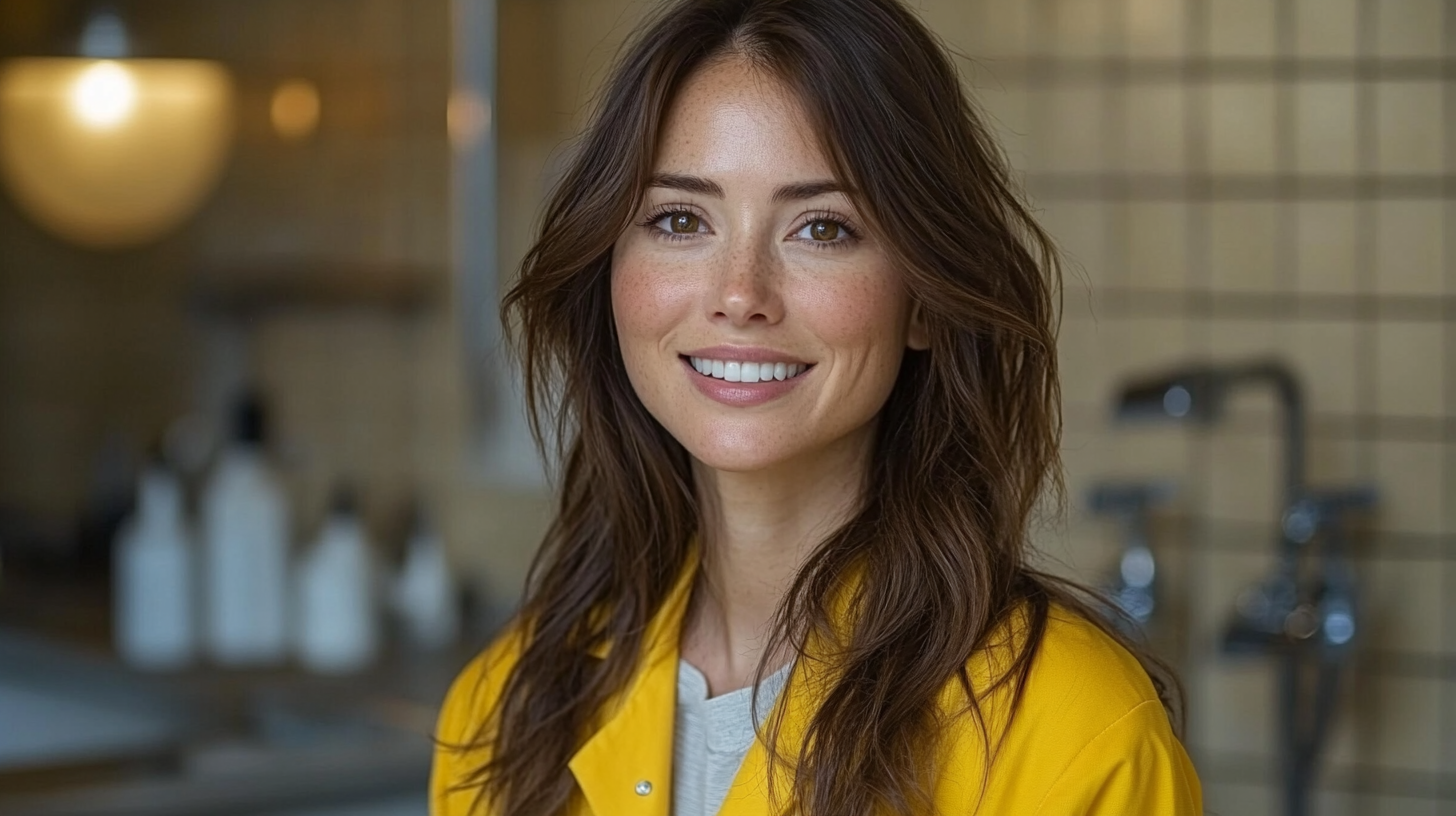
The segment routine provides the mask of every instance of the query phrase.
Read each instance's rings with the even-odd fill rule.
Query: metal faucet
[[[1155,582],[1157,571],[1156,560],[1150,546],[1149,513],[1155,507],[1167,502],[1177,492],[1172,483],[1164,481],[1146,482],[1106,482],[1095,485],[1089,495],[1090,510],[1096,515],[1115,517],[1120,523],[1124,540],[1124,549],[1119,559],[1117,574],[1109,589],[1110,599],[1123,613],[1117,617],[1118,624],[1127,634],[1136,635],[1149,623],[1156,606]]]
[[[1276,545],[1279,556],[1273,576],[1241,592],[1220,644],[1224,654],[1257,654],[1279,660],[1278,701],[1283,793],[1286,816],[1310,816],[1310,790],[1333,714],[1339,679],[1357,633],[1354,577],[1344,519],[1351,511],[1373,508],[1377,497],[1371,488],[1317,491],[1308,488],[1305,474],[1306,422],[1303,392],[1295,372],[1281,361],[1270,359],[1231,365],[1194,364],[1130,384],[1118,395],[1117,418],[1129,422],[1168,420],[1212,424],[1221,418],[1229,391],[1248,384],[1272,386],[1281,404],[1283,424],[1283,508]],[[1301,693],[1311,686],[1314,694]]]

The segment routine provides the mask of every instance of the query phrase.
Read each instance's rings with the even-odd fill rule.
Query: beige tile
[[[1183,56],[1186,52],[1186,36],[1187,4],[1161,0],[1124,0],[1123,6],[1125,46],[1128,54],[1134,57],[1157,57],[1166,58]]]
[[[1445,756],[1445,771],[1449,773],[1456,770],[1456,744],[1456,707],[1448,704],[1444,707],[1443,716],[1442,731],[1447,737]],[[1450,695],[1456,694],[1456,683],[1448,678],[1444,691],[1447,701],[1452,699]],[[1448,616],[1447,621],[1456,624],[1456,604],[1448,604],[1446,608]],[[1448,597],[1456,597],[1456,576],[1453,576],[1453,583],[1447,588],[1453,591]],[[1448,563],[1448,570],[1456,569]],[[1447,631],[1452,631],[1450,626]]]
[[[1354,55],[1357,42],[1358,0],[1296,0],[1296,52],[1304,57],[1346,57]]]
[[[1353,84],[1336,82],[1304,82],[1295,86],[1297,150],[1296,165],[1299,172],[1309,174],[1351,174],[1355,171],[1356,153],[1355,89]]]
[[[1135,202],[1127,205],[1128,254],[1125,285],[1134,288],[1165,289],[1181,290],[1187,286],[1186,264],[1188,251],[1186,234],[1188,219],[1187,205],[1181,202]]]
[[[1112,38],[1108,29],[1109,15],[1113,5],[1112,0],[1050,0],[1044,5],[1050,12],[1050,52],[1060,58],[1071,57],[1098,57],[1109,53]]]
[[[1440,533],[1442,528],[1443,504],[1451,499],[1443,493],[1441,446],[1423,443],[1396,441],[1382,441],[1375,444],[1376,485],[1380,493],[1379,526],[1385,530],[1421,533]]]
[[[1282,447],[1272,435],[1215,433],[1215,442],[1210,448],[1210,460],[1207,464],[1207,512],[1212,518],[1261,523],[1271,522],[1279,516],[1282,479]]]
[[[1108,166],[1102,134],[1102,122],[1107,113],[1108,95],[1101,87],[1057,88],[1031,91],[1028,98],[1031,132],[1030,168],[1041,171],[1090,173],[1104,170]]]
[[[1034,543],[1036,547],[1038,565],[1060,576],[1095,586],[1105,585],[1118,553],[1115,524],[1100,520],[1082,520],[1067,525],[1050,524],[1040,527],[1035,534]],[[1081,495],[1073,495],[1070,500],[1076,502]]]
[[[1444,234],[1445,220],[1444,207],[1440,201],[1381,201],[1376,204],[1377,230],[1377,253],[1376,290],[1381,293],[1404,295],[1440,295],[1445,290],[1444,271]]]
[[[1339,790],[1315,789],[1312,799],[1313,812],[1323,816],[1361,816],[1362,799],[1357,795]],[[1330,775],[1326,770],[1325,777],[1325,784],[1329,784],[1328,779]]]
[[[1102,478],[1109,446],[1107,429],[1101,427],[1089,429],[1069,429],[1064,431],[1060,448],[1060,453],[1067,483],[1069,510],[1073,518],[1081,517],[1086,490],[1093,481]]]
[[[1446,0],[1382,0],[1376,7],[1377,27],[1376,37],[1377,53],[1383,57],[1440,57],[1443,52],[1443,8]]]
[[[1451,800],[1443,796],[1431,796],[1423,797],[1390,795],[1374,797],[1374,816],[1449,816]]]
[[[1122,166],[1127,172],[1180,174],[1186,170],[1184,126],[1184,89],[1175,85],[1131,85],[1123,92],[1126,116]]]
[[[1183,362],[1189,351],[1187,321],[1179,317],[1157,318],[1140,317],[1108,321],[1105,337],[1108,360],[1108,372],[1120,382],[1127,378],[1159,371]],[[1109,383],[1109,395],[1113,391]]]
[[[1186,29],[1188,17],[1188,6],[1183,3],[1172,3],[1161,0],[1121,0],[1121,19],[1113,22],[1121,22],[1124,52],[1134,58],[1174,58],[1184,56],[1187,52],[1187,40]]]
[[[1349,202],[1321,202],[1305,201],[1297,204],[1296,224],[1297,236],[1298,270],[1297,278],[1299,290],[1305,292],[1336,293],[1353,293],[1356,289],[1355,258],[1356,206]]]
[[[1261,0],[1220,0],[1207,4],[1209,28],[1209,52],[1215,56],[1236,57],[1255,57],[1273,55],[1275,48],[1275,5]]]
[[[1356,325],[1349,321],[1333,321],[1327,322],[1301,321],[1293,325],[1293,341],[1287,349],[1288,356],[1304,383],[1308,407],[1314,414],[1353,414],[1356,409],[1356,382],[1354,362],[1357,342]]]
[[[1250,320],[1218,319],[1211,322],[1208,337],[1209,357],[1219,361],[1240,361],[1277,355],[1282,351],[1279,333],[1280,324],[1274,321],[1255,319]],[[1253,396],[1256,404],[1271,403],[1271,391],[1254,388],[1248,391],[1235,394],[1234,399],[1241,399],[1245,393]]]
[[[1442,416],[1445,410],[1443,373],[1449,365],[1444,361],[1442,327],[1437,324],[1397,323],[1386,321],[1376,326],[1376,351],[1378,392],[1376,406],[1379,413],[1395,416]]]
[[[985,115],[985,122],[993,131],[1013,168],[1023,170],[1028,166],[1030,145],[1030,128],[1027,116],[1027,91],[1020,85],[986,82],[975,88],[973,94]]]
[[[1323,753],[1325,768],[1377,764],[1380,760],[1376,747],[1376,733],[1378,726],[1379,708],[1371,702],[1377,699],[1376,685],[1381,677],[1375,672],[1351,672],[1342,679],[1339,697],[1330,727],[1328,743]]]
[[[1444,482],[1448,496],[1442,503],[1444,512],[1443,531],[1449,534],[1456,534],[1456,500],[1452,500],[1449,495],[1456,486],[1456,444],[1449,444],[1444,446],[1445,467],[1443,472]],[[1452,564],[1451,571],[1450,597],[1452,601],[1449,607],[1452,615],[1452,625],[1449,630],[1451,637],[1450,650],[1456,653],[1456,564]]]
[[[1208,169],[1213,173],[1228,174],[1268,173],[1274,171],[1276,160],[1275,131],[1275,87],[1269,83],[1238,83],[1218,82],[1209,87]]]
[[[1360,482],[1358,468],[1359,462],[1357,457],[1359,443],[1355,440],[1347,439],[1313,438],[1308,442],[1307,459],[1307,477],[1314,484],[1348,484]]]
[[[1276,755],[1275,675],[1272,662],[1258,658],[1234,659],[1221,657],[1208,665],[1201,698],[1194,703],[1193,711],[1198,719],[1201,746],[1206,752],[1235,754],[1244,757],[1273,759]],[[1262,576],[1255,574],[1246,577],[1251,581]]]
[[[1176,425],[1164,425],[1137,428],[1126,426],[1116,428],[1109,433],[1108,442],[1111,449],[1105,458],[1104,471],[1106,476],[1126,481],[1179,481],[1190,465],[1190,437],[1186,429]]]
[[[1361,563],[1359,569],[1363,632],[1361,636],[1365,645],[1382,650],[1438,654],[1445,649],[1443,626],[1445,592],[1443,561],[1430,561],[1379,559]]]
[[[1063,319],[1058,342],[1059,368],[1064,404],[1092,404],[1101,409],[1107,402],[1106,392],[1109,388],[1108,356],[1104,351],[1104,324],[1090,319]],[[1079,298],[1067,298],[1074,302],[1086,302]]]
[[[1353,765],[1379,768],[1394,775],[1411,772],[1426,773],[1436,771],[1441,765],[1441,738],[1440,709],[1441,681],[1433,678],[1403,677],[1387,672],[1360,672],[1346,675],[1326,755],[1326,768],[1339,768]]]
[[[1182,359],[1187,350],[1187,326],[1183,320],[1172,318],[1147,318],[1108,319],[1098,321],[1084,320],[1064,321],[1059,345],[1064,403],[1091,406],[1098,416],[1104,416],[1110,423],[1117,389],[1125,379],[1161,369]]]
[[[1209,779],[1204,786],[1204,812],[1213,816],[1276,816],[1281,813],[1279,789],[1273,785],[1239,784]]]
[[[1266,202],[1214,202],[1208,208],[1210,284],[1213,289],[1224,291],[1273,291],[1279,286],[1275,265],[1276,251],[1276,214],[1274,205]]]
[[[1109,207],[1103,203],[1056,202],[1048,204],[1045,210],[1039,214],[1041,224],[1050,234],[1063,254],[1065,283],[1070,297],[1084,285],[1099,288],[1107,283],[1109,275],[1107,245]]]
[[[1020,57],[1028,53],[1028,37],[1033,3],[978,3],[936,2],[927,0],[915,4],[922,17],[932,30],[974,58]]]
[[[1405,678],[1383,675],[1375,686],[1377,697],[1375,703],[1378,711],[1375,748],[1378,764],[1391,769],[1422,772],[1435,772],[1441,769],[1441,724],[1440,720],[1442,681],[1428,678]]]
[[[1378,168],[1381,173],[1439,173],[1443,171],[1441,86],[1435,82],[1383,82],[1376,88]]]

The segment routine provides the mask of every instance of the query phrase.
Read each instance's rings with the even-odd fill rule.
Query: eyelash
[[[859,239],[859,230],[848,219],[828,211],[819,210],[807,213],[792,233],[796,234],[811,224],[822,221],[837,224],[845,234],[843,237],[827,242],[807,240],[814,250],[828,250],[841,248]],[[693,238],[695,233],[682,234],[660,229],[655,225],[668,215],[689,214],[702,219],[700,215],[691,208],[678,204],[668,204],[659,206],[651,210],[640,226],[652,232],[658,239],[676,242]]]

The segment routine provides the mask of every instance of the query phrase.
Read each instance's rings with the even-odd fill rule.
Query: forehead
[[[687,78],[669,107],[660,136],[654,172],[691,172],[699,174],[769,174],[781,180],[786,175],[821,178],[832,177],[831,167],[821,149],[818,135],[798,95],[779,78],[736,57],[710,61]]]

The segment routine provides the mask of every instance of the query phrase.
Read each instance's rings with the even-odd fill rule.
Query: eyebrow
[[[701,177],[679,174],[657,174],[652,177],[649,184],[652,187],[678,190],[721,199],[725,197],[724,189],[715,182]],[[783,185],[776,189],[770,200],[776,203],[805,200],[832,193],[847,193],[846,188],[835,180],[821,180]]]

